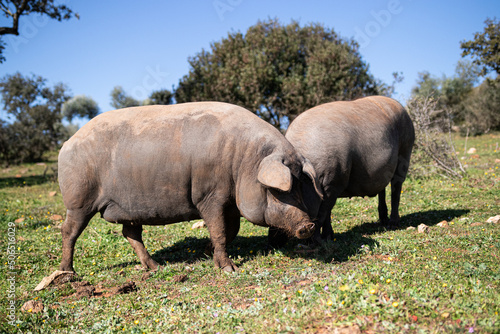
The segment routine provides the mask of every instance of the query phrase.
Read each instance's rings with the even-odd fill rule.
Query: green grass
[[[209,236],[206,230],[191,230],[191,222],[155,227],[145,227],[144,239],[149,251],[162,268],[148,277],[140,268],[138,260],[129,244],[121,235],[121,226],[108,223],[96,216],[78,240],[75,255],[75,267],[80,278],[96,287],[94,297],[78,297],[70,282],[35,293],[33,288],[58,267],[61,254],[60,222],[49,219],[54,214],[66,215],[60,194],[49,195],[59,189],[50,169],[43,178],[45,166],[25,165],[0,171],[0,246],[3,255],[0,277],[0,332],[51,333],[326,333],[338,327],[359,327],[361,332],[414,333],[500,333],[500,225],[484,223],[491,216],[500,214],[500,166],[499,133],[468,139],[467,147],[477,147],[476,156],[466,155],[462,162],[468,165],[468,176],[462,180],[453,180],[437,175],[423,179],[410,178],[404,183],[401,206],[402,226],[396,230],[386,230],[377,224],[377,198],[340,199],[332,213],[335,240],[316,249],[310,249],[293,240],[283,249],[265,252],[267,229],[243,221],[239,235],[229,248],[229,254],[241,270],[230,275],[214,268],[212,260],[203,253]],[[8,295],[10,272],[7,256],[9,223],[20,218],[25,220],[16,224],[16,247],[18,254],[15,265],[16,321],[14,327],[7,323],[9,300]],[[128,281],[136,282],[137,291],[125,294],[110,294],[111,289]],[[41,301],[45,308],[39,313],[21,311],[21,306],[28,300]],[[409,229],[423,223],[431,227],[428,234],[421,234]],[[462,157],[465,138],[457,137],[456,147]],[[448,227],[436,226],[443,220],[448,221]],[[180,282],[179,275],[187,275],[187,280]],[[49,166],[56,161],[46,161]]]

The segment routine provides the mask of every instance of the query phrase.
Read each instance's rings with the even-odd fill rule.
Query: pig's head
[[[259,225],[276,227],[285,231],[289,234],[301,239],[309,238],[313,233],[315,226],[308,214],[302,195],[301,189],[304,176],[310,178],[319,197],[323,196],[314,168],[308,160],[296,154],[284,154],[274,153],[261,160],[257,172],[257,180],[246,184],[239,193],[239,208],[243,216],[252,222]]]

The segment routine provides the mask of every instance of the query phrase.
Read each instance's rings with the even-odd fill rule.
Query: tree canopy
[[[498,20],[487,18],[485,22],[484,31],[475,33],[473,40],[461,41],[462,57],[471,56],[473,62],[465,61],[459,62],[454,76],[448,78],[444,76],[440,79],[433,77],[427,72],[421,73],[416,87],[412,90],[412,96],[433,97],[438,99],[437,106],[442,110],[447,110],[452,116],[454,124],[460,126],[462,131],[475,135],[500,129],[500,37],[500,26]],[[496,74],[496,79],[492,81],[489,77],[478,86],[476,86],[479,82],[478,77],[487,75],[493,70]]]
[[[458,62],[453,76],[448,77],[443,75],[441,78],[433,76],[428,72],[419,73],[417,84],[412,90],[412,98],[416,97],[424,99],[431,98],[436,101],[434,105],[437,109],[432,117],[448,117],[441,115],[443,111],[445,115],[451,115],[454,125],[460,126],[463,132],[469,132],[474,135],[500,129],[500,83],[496,81],[491,81],[485,80],[478,86],[481,67],[470,61],[464,60]],[[448,120],[444,123],[448,124]]]
[[[69,137],[71,129],[63,124],[63,119],[70,121],[75,117],[91,118],[97,115],[99,109],[97,105],[90,97],[78,96],[72,99],[66,86],[60,83],[51,86],[47,85],[47,80],[39,76],[25,76],[18,73],[12,75],[8,75],[0,79],[0,92],[4,110],[7,114],[7,119],[0,119],[0,162],[6,164],[39,161],[45,152],[58,148],[62,141]]]
[[[8,34],[19,35],[19,23],[21,16],[25,15],[36,14],[45,15],[51,18],[59,21],[63,20],[67,20],[74,16],[79,19],[79,15],[66,6],[55,0],[0,0],[0,9],[3,13],[3,16],[7,18],[10,24],[6,26],[0,26],[0,36]],[[4,47],[4,42],[0,39],[0,64],[6,59],[2,54]]]
[[[311,107],[323,103],[338,100],[350,100],[361,96],[378,94],[383,90],[381,85],[369,72],[368,65],[363,61],[358,49],[358,45],[354,40],[341,38],[333,29],[329,29],[319,24],[310,24],[302,27],[295,21],[283,26],[277,19],[271,19],[256,24],[248,29],[246,33],[233,32],[220,41],[212,43],[209,51],[203,50],[189,59],[190,72],[180,80],[175,96],[177,102],[213,100],[230,102],[247,108],[278,128],[282,129],[300,113]]]
[[[121,86],[115,86],[110,94],[112,99],[111,104],[115,109],[127,108],[128,107],[138,106],[142,103],[141,102],[128,95],[125,91]]]
[[[493,70],[497,73],[496,80],[500,82],[500,25],[496,18],[492,20],[488,18],[484,21],[486,26],[483,32],[476,32],[473,40],[468,41],[464,41],[460,44],[463,50],[462,55],[464,57],[469,55],[473,57],[473,62],[478,65],[482,66],[480,74],[484,76]]]
[[[170,90],[164,89],[153,91],[147,99],[140,101],[136,99],[131,96],[120,86],[115,86],[111,93],[111,104],[114,108],[118,109],[137,106],[144,105],[165,105],[172,104],[174,95]]]
[[[469,129],[470,133],[474,135],[488,132],[491,130],[500,130],[500,82],[496,81],[489,82],[487,79],[482,84],[474,88],[464,102],[464,129]]]
[[[440,78],[432,76],[429,72],[422,72],[418,74],[417,85],[412,88],[412,95],[415,96],[439,98],[438,106],[442,108],[446,107],[451,108],[457,106],[460,102],[464,100],[478,82],[478,75],[480,71],[479,67],[469,61],[463,60],[457,63],[454,76],[448,77],[444,75]]]
[[[64,131],[62,124],[61,110],[62,104],[71,97],[66,93],[67,88],[62,84],[57,84],[52,87],[47,87],[46,80],[41,77],[24,77],[19,73],[2,78],[0,84],[0,90],[5,110],[10,117],[11,123],[4,122],[2,127],[4,140],[0,149],[0,158],[4,161],[11,162],[38,161],[44,152],[55,147],[63,137]]]
[[[144,101],[143,100],[143,105],[168,105],[173,103],[174,94],[169,90],[165,89],[160,89],[162,90],[154,91],[152,92],[149,98]]]
[[[91,119],[99,114],[100,110],[97,103],[90,97],[83,95],[77,95],[64,103],[62,107],[62,114],[70,123],[74,117],[86,118]]]

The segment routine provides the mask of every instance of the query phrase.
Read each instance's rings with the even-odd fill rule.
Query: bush
[[[462,178],[466,172],[456,155],[456,151],[451,136],[451,117],[449,111],[437,109],[438,100],[430,97],[425,97],[417,96],[407,101],[407,109],[413,121],[415,129],[415,144],[412,156],[412,163],[409,174],[415,176],[423,176],[437,172],[441,172],[450,177],[457,178]]]
[[[500,83],[492,80],[486,80],[479,86],[474,89],[469,96],[463,103],[465,112],[465,121],[461,129],[462,134],[468,133],[472,135],[477,135],[487,133],[492,130],[500,130]]]

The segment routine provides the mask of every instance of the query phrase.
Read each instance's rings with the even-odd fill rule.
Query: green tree
[[[7,75],[0,82],[0,90],[5,110],[9,117],[9,122],[2,122],[2,145],[0,158],[3,162],[14,163],[39,160],[46,151],[53,149],[65,138],[66,131],[62,123],[61,107],[71,97],[66,93],[67,89],[63,84],[58,84],[48,88],[46,80],[38,76],[24,77],[19,73],[12,75]]]
[[[500,83],[495,81],[491,82],[486,80],[479,86],[474,88],[469,96],[463,103],[465,112],[463,132],[468,131],[470,134],[475,135],[488,132],[491,130],[500,130]]]
[[[173,103],[173,99],[174,95],[171,91],[166,89],[162,89],[162,90],[155,91],[151,93],[150,97],[144,101],[143,100],[143,105],[168,105]]]
[[[111,93],[112,100],[111,104],[115,109],[119,109],[143,105],[167,105],[173,103],[174,94],[170,91],[166,89],[159,90],[157,91],[153,91],[150,96],[146,99],[142,101],[137,100],[132,97],[126,93],[124,89],[120,86],[115,86]]]
[[[478,82],[478,77],[480,70],[478,66],[468,61],[459,61],[456,67],[454,76],[448,78],[444,76],[441,83],[441,94],[439,103],[443,108],[447,108],[453,118],[453,123],[460,125],[464,123],[466,116],[466,111],[464,107],[464,103],[471,93],[473,89]]]
[[[436,98],[440,93],[440,80],[432,76],[428,71],[418,72],[417,84],[412,89],[411,93],[412,97],[427,97]]]
[[[90,97],[83,95],[77,95],[64,103],[62,107],[62,112],[64,117],[70,122],[72,121],[74,117],[85,118],[91,119],[99,114],[100,110],[97,103]]]
[[[111,100],[111,105],[116,109],[118,109],[136,106],[138,106],[142,104],[137,100],[127,94],[121,86],[115,86],[112,91],[111,94],[112,102]]]
[[[78,18],[80,16],[65,5],[58,4],[58,1],[52,0],[0,0],[0,10],[3,12],[3,16],[7,18],[10,23],[8,26],[0,26],[0,36],[8,34],[19,35],[19,22],[22,15],[26,16],[32,14],[36,14],[45,15],[51,18],[59,21],[63,20],[67,20],[74,16]],[[0,63],[1,63],[6,59],[2,54],[5,44],[0,37]]]
[[[219,42],[212,43],[209,51],[203,50],[189,59],[190,72],[180,80],[175,96],[177,102],[213,100],[229,102],[245,107],[281,130],[301,112],[316,105],[330,101],[354,99],[361,96],[379,94],[379,84],[368,71],[368,66],[362,59],[355,41],[342,38],[334,31],[319,24],[312,24],[302,27],[294,21],[287,25],[281,25],[277,19],[269,19],[250,27],[244,35],[239,32],[233,32]]]
[[[8,125],[4,120],[0,119],[0,163],[6,162],[9,152],[10,142],[9,144],[10,131]]]
[[[428,98],[432,98],[436,100],[436,108],[434,117],[448,117],[444,115],[451,115],[455,124],[462,124],[465,120],[465,115],[464,102],[468,97],[477,83],[480,70],[478,66],[469,61],[464,60],[458,62],[453,76],[449,77],[444,75],[440,78],[434,77],[428,72],[420,72],[417,81],[417,85],[412,88],[412,97]]]
[[[420,72],[418,75],[417,84],[412,89],[412,96],[439,98],[438,107],[445,108],[443,107],[453,108],[462,102],[471,91],[478,81],[478,77],[480,70],[478,66],[468,61],[464,60],[458,62],[455,69],[455,74],[450,77],[444,75],[440,78],[434,77],[428,72]]]
[[[462,54],[462,58],[469,55],[473,57],[473,62],[478,65],[482,66],[480,74],[484,76],[493,70],[497,73],[496,80],[500,82],[500,25],[496,18],[492,19],[489,18],[484,21],[486,26],[483,32],[476,32],[473,40],[461,42]]]

